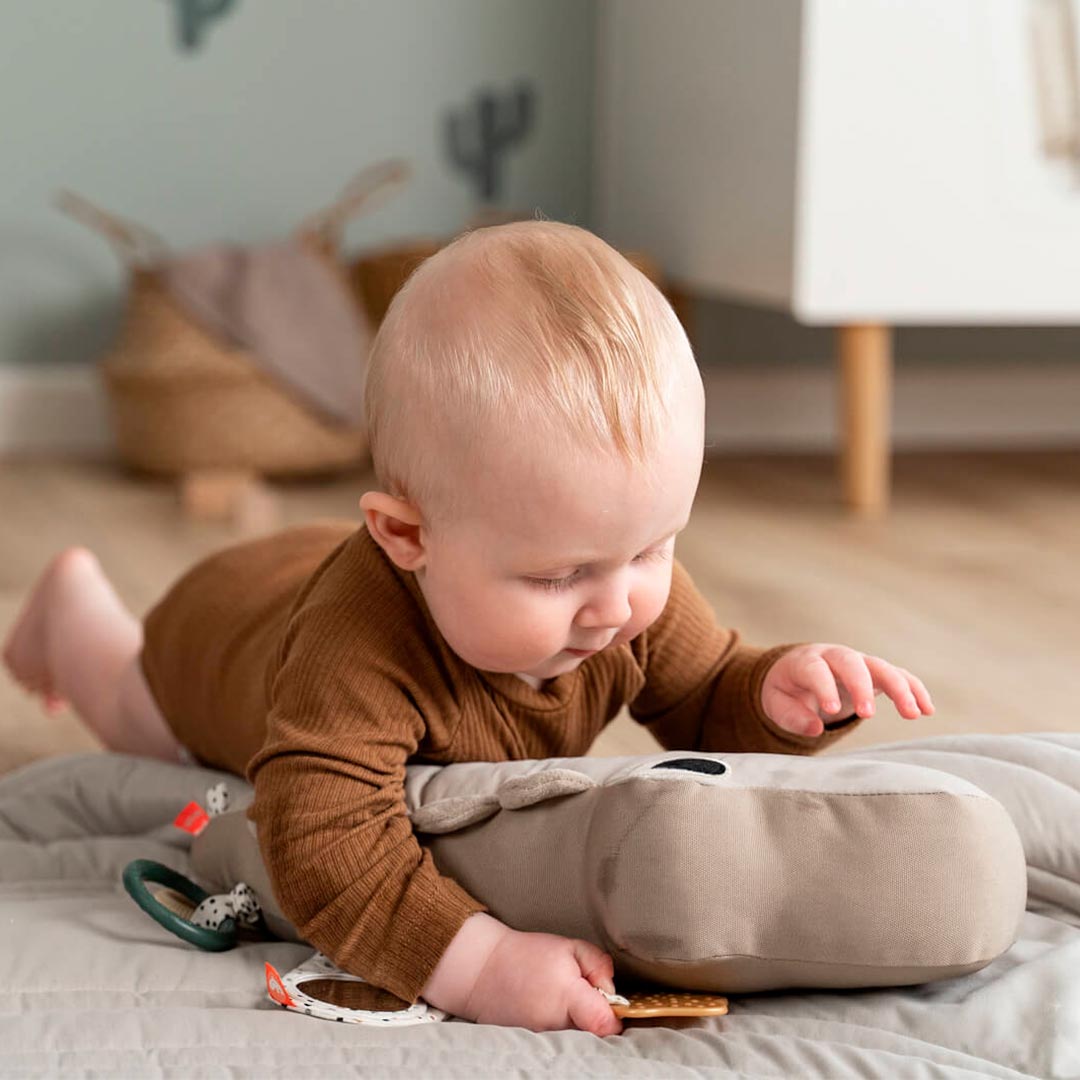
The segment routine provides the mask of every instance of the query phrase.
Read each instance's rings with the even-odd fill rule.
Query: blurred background
[[[49,557],[72,542],[90,546],[138,615],[197,557],[238,539],[312,517],[359,517],[356,501],[370,483],[364,433],[356,418],[366,346],[406,273],[465,227],[539,215],[592,228],[639,265],[670,298],[692,339],[708,395],[707,461],[695,513],[677,552],[724,622],[755,643],[836,640],[908,667],[927,681],[939,710],[933,719],[905,723],[884,703],[844,747],[964,731],[1077,730],[1080,692],[1080,72],[1073,0],[815,0],[313,0],[113,0],[108,4],[2,5],[0,35],[0,633]],[[48,717],[7,678],[0,678],[0,766],[98,745],[71,714]],[[645,752],[651,740],[623,716],[604,734],[596,752]]]

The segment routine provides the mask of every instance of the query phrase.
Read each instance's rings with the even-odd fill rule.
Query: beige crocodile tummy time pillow
[[[838,988],[912,984],[964,974],[986,966],[1013,943],[1026,901],[1026,866],[1020,838],[1003,805],[960,777],[920,766],[836,757],[668,752],[627,758],[586,758],[408,767],[406,794],[413,826],[439,866],[511,927],[590,939],[612,953],[618,973],[681,988],[735,992],[804,987]],[[234,810],[215,818],[192,843],[192,869],[206,887],[223,892],[243,880],[257,891],[272,932],[300,941],[276,904],[244,808],[252,790],[238,778],[233,786]]]

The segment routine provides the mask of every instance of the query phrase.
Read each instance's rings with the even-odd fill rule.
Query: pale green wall
[[[463,226],[476,206],[471,187],[442,157],[440,120],[448,107],[464,104],[482,84],[505,90],[521,77],[532,81],[539,93],[538,123],[529,143],[506,158],[507,206],[588,225],[594,60],[594,0],[237,0],[227,16],[210,24],[200,50],[189,54],[178,47],[172,0],[0,0],[0,364],[94,360],[115,333],[122,293],[122,267],[103,240],[50,207],[55,191],[69,186],[112,210],[152,226],[178,248],[221,239],[252,242],[277,236],[331,197],[360,166],[388,156],[406,156],[416,171],[409,188],[370,217],[356,220],[347,234],[350,249],[420,233],[450,234]],[[698,357],[711,363],[832,363],[832,334],[800,327],[785,315],[717,300],[697,304]],[[1070,357],[1080,353],[1080,328],[913,330],[899,332],[900,362]]]
[[[361,166],[391,155],[408,157],[416,175],[403,194],[348,230],[349,248],[420,233],[450,234],[464,226],[476,204],[464,175],[449,170],[441,151],[441,119],[447,107],[464,104],[482,84],[503,90],[522,77],[533,82],[539,94],[537,123],[530,141],[506,157],[507,206],[587,225],[594,41],[592,0],[238,0],[227,16],[211,24],[199,51],[183,52],[176,39],[173,0],[0,0],[0,364],[96,359],[115,328],[122,291],[122,267],[103,240],[51,208],[54,191],[69,186],[104,206],[151,226],[179,248],[227,238],[245,243],[275,237],[332,197]]]

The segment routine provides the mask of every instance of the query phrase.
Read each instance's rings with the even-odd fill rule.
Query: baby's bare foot
[[[12,677],[28,691],[42,696],[46,710],[55,714],[67,704],[56,688],[49,655],[49,640],[50,626],[68,602],[102,576],[100,565],[91,551],[80,547],[71,547],[58,554],[40,575],[13,626],[3,647],[2,658]]]

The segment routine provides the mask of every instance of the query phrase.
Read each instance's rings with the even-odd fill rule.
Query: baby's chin
[[[521,658],[517,660],[504,655],[497,658],[490,655],[472,654],[465,650],[454,649],[458,656],[466,663],[479,670],[498,673],[511,674],[544,680],[572,671],[581,665],[588,656],[576,656],[564,650],[540,659]]]
[[[519,667],[515,670],[515,674],[522,674],[544,679],[552,678],[575,669],[588,657],[576,656],[564,651],[562,651],[539,664],[528,667]]]

